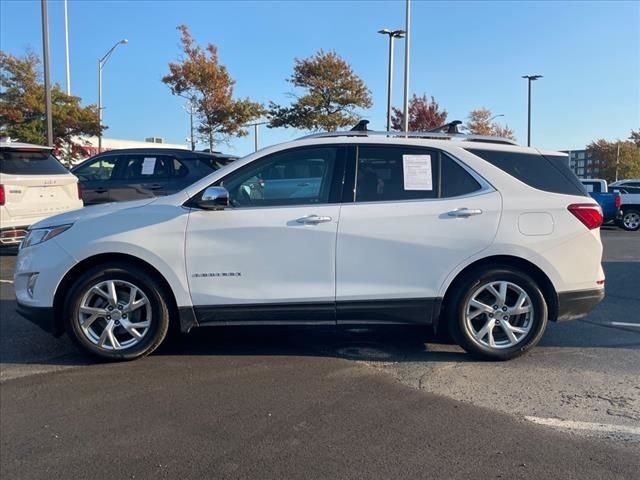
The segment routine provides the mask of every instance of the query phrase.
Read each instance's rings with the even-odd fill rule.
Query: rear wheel
[[[455,291],[448,301],[446,309],[449,313],[449,325],[451,334],[455,341],[468,352],[482,358],[497,360],[507,360],[521,355],[537,344],[542,337],[546,328],[548,317],[547,305],[540,289],[533,279],[521,271],[506,266],[469,272],[455,287]]]
[[[623,213],[619,225],[624,229],[628,231],[636,231],[640,229],[640,211],[633,209],[626,209]]]
[[[80,347],[93,355],[110,360],[132,360],[147,355],[157,348],[166,336],[169,324],[169,311],[161,285],[144,270],[134,266],[120,265],[102,265],[94,268],[85,273],[75,282],[67,298],[65,316],[66,330]]]

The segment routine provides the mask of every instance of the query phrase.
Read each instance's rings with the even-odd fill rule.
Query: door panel
[[[109,190],[110,181],[115,175],[116,156],[108,155],[103,157],[99,157],[84,164],[73,170],[73,173],[78,177],[81,184],[82,196],[85,205],[90,205],[110,202],[111,198]]]
[[[230,209],[222,211],[194,211],[190,214],[186,245],[186,257],[191,295],[195,306],[231,305],[266,303],[333,302],[335,294],[335,244],[340,207],[336,205],[318,205],[312,206],[254,209]],[[316,224],[300,223],[297,220],[310,215],[332,218],[331,220]]]
[[[169,181],[170,163],[173,159],[163,155],[123,154],[118,157],[118,163],[116,172],[109,184],[111,200],[116,202],[134,200],[153,197],[167,194],[167,185]]]

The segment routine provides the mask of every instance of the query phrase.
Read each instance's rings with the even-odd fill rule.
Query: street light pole
[[[527,138],[527,146],[531,146],[531,82],[539,79],[544,77],[541,75],[524,75],[521,77],[528,80],[528,115]]]
[[[409,94],[409,77],[410,45],[410,0],[406,0],[406,15],[405,36],[406,34],[405,43],[404,88],[403,117],[403,128],[404,132],[408,132],[409,119],[408,116]]]
[[[66,71],[66,94],[71,96],[70,73],[69,45],[68,24],[68,17],[67,0],[64,0],[64,17],[65,39],[65,49]]]
[[[386,29],[379,30],[378,33],[389,36],[389,49],[388,72],[387,106],[387,117],[386,130],[391,131],[392,90],[393,76],[394,52],[394,38],[403,38],[405,33],[403,30],[391,30],[384,28]]]
[[[111,48],[103,57],[98,60],[98,102],[99,124],[100,130],[98,134],[98,153],[101,153],[102,149],[102,112],[103,108],[102,103],[102,73],[104,66],[107,62],[114,51],[119,45],[123,45],[128,43],[128,39],[123,39],[114,44]]]
[[[264,125],[270,123],[267,121],[260,121],[258,122],[250,123],[245,125],[245,127],[249,127],[253,126],[254,128],[254,151],[257,151],[259,148],[259,127],[260,125]]]
[[[45,103],[47,132],[47,145],[53,147],[52,103],[51,96],[50,71],[49,46],[48,17],[47,0],[41,0],[41,11],[43,46],[44,85],[45,87]]]
[[[504,117],[506,115],[502,114],[497,114],[499,115],[495,115],[491,117],[488,121],[489,122],[490,122],[496,118],[500,117]]]

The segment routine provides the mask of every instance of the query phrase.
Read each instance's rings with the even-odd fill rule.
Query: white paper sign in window
[[[424,190],[428,191],[433,190],[431,155],[403,155],[403,164],[404,186],[404,190]]]
[[[143,163],[141,173],[143,175],[153,175],[154,173],[156,162],[156,158],[154,157],[145,157]]]

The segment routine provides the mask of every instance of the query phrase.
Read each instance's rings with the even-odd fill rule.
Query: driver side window
[[[329,203],[333,176],[338,155],[343,150],[338,147],[323,147],[319,148],[302,148],[276,153],[249,165],[229,175],[219,183],[229,191],[230,205],[237,208],[249,207],[315,204]]]
[[[75,170],[74,174],[82,181],[101,181],[110,180],[113,173],[116,160],[116,157],[105,157],[94,160],[94,161]]]

